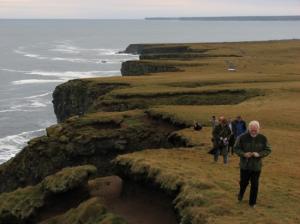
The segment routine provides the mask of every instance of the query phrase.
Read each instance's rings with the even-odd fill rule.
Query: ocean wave
[[[60,83],[65,81],[61,79],[56,80],[54,79],[45,80],[47,79],[24,79],[26,80],[22,80],[12,81],[13,86],[14,85],[18,85],[31,84],[35,84],[50,83]]]
[[[50,58],[46,58],[53,61],[64,61],[78,63],[93,63],[93,61],[91,60],[86,59],[82,58],[68,58],[56,57],[52,57]]]
[[[7,136],[2,138],[0,138],[0,163],[2,163],[8,160],[16,155],[22,148],[26,146],[26,144],[31,138],[40,136],[45,134],[45,130],[44,129],[41,129],[32,131],[24,132],[23,132],[19,134]]]
[[[15,97],[11,98],[1,99],[0,102],[10,102],[18,100],[31,99],[41,98],[52,94],[52,92],[47,92],[42,94],[30,96],[24,97]]]
[[[0,113],[15,112],[31,112],[35,110],[29,110],[15,109],[6,109],[4,110],[0,110]]]
[[[117,76],[120,75],[120,70],[116,70],[102,71],[104,70],[98,71],[67,71],[61,72],[43,71],[37,70],[29,71],[10,69],[4,68],[0,68],[1,71],[11,72],[28,74],[29,75],[51,76],[62,78],[64,80],[67,78],[78,78],[97,77],[115,75]],[[30,83],[35,82],[35,79],[27,79],[32,81],[27,81]],[[23,81],[24,80],[20,80],[16,81],[14,81],[13,80],[13,84],[17,84],[15,82]],[[108,61],[104,62],[100,62],[103,63],[111,63]],[[54,82],[56,81],[50,80],[48,81],[50,82]],[[47,82],[47,80],[44,81]],[[58,79],[57,82],[59,81]],[[23,84],[22,82],[20,83]]]
[[[0,110],[0,113],[17,112],[33,112],[36,110],[29,110],[23,109],[19,108],[21,109],[14,109]]]
[[[42,102],[38,100],[30,100],[27,102],[22,104],[14,105],[16,106],[11,106],[11,109],[14,110],[19,110],[24,111],[24,109],[19,109],[22,108],[33,108],[48,107],[46,106],[52,102],[48,101]]]
[[[71,54],[79,54],[80,52],[80,50],[79,50],[75,47],[69,45],[59,44],[55,46],[55,48],[49,50],[52,51],[64,53]]]
[[[53,93],[51,92],[47,92],[42,94],[30,96],[28,97],[24,97],[24,99],[33,99],[47,96]]]
[[[69,54],[73,54],[88,53],[94,53],[98,55],[113,55],[121,51],[120,50],[120,49],[99,48],[85,48],[76,46],[68,42],[63,42],[55,45],[54,48],[53,48],[48,51],[51,51]]]
[[[70,54],[76,54],[74,55],[83,54],[87,54],[90,56],[88,57],[72,57],[50,56],[46,56],[34,53],[30,53],[30,52],[23,50],[26,48],[24,47],[20,47],[17,49],[13,51],[16,53],[22,55],[26,57],[42,60],[61,61],[76,63],[88,63],[97,64],[101,63],[105,61],[104,63],[117,64],[129,59],[138,58],[138,56],[136,55],[120,53],[120,49],[116,49],[94,48],[82,48],[71,45],[62,44],[58,44],[52,49],[48,49],[48,51],[51,51]],[[100,59],[98,58],[102,56],[114,56],[118,57],[121,56],[126,56],[126,58],[104,59]],[[93,58],[89,58],[92,54]]]
[[[38,71],[32,71],[25,74],[35,75],[46,76],[51,76],[58,77],[65,80],[65,79],[82,78],[97,77],[113,75],[117,75],[121,72],[119,70],[103,71],[72,71],[58,72],[40,71],[36,70]]]
[[[23,51],[17,50],[13,51],[18,54],[20,54],[26,57],[42,60],[60,61],[64,61],[80,63],[89,63],[90,61],[90,60],[83,58],[78,58],[60,57],[52,57],[44,56],[37,54],[30,53]]]
[[[52,94],[52,92],[47,92],[40,94],[31,96],[14,98],[9,99],[6,104],[2,104],[2,109],[1,107],[0,113],[19,112],[32,112],[40,110],[40,108],[44,108],[52,104],[51,100],[48,96]]]
[[[15,112],[31,112],[36,111],[35,109],[37,108],[41,108],[46,107],[51,104],[51,101],[34,100],[30,100],[26,102],[21,104],[17,103],[17,105],[13,105],[11,106],[7,109],[1,110],[0,113]]]
[[[120,76],[121,75],[119,70],[99,71],[66,71],[62,72],[50,71],[42,71],[38,70],[30,71],[25,71],[9,69],[4,68],[0,68],[0,70],[10,72],[14,72],[23,73],[29,75],[36,75],[40,76],[55,77],[60,79],[27,79],[12,81],[11,83],[14,85],[34,84],[53,83],[59,83],[67,81],[71,79],[82,78],[104,77]]]
[[[27,71],[20,70],[10,69],[4,68],[0,68],[1,71],[11,72],[18,73],[26,73]]]

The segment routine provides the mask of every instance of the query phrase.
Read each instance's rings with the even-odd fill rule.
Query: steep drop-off
[[[24,149],[12,159],[0,166],[0,192],[10,191],[20,187],[38,183],[45,177],[52,174],[65,167],[86,164],[92,164],[96,166],[98,170],[97,176],[104,176],[109,175],[113,172],[109,161],[118,155],[144,149],[149,147],[158,148],[162,146],[169,147],[173,146],[168,141],[168,135],[177,129],[172,126],[167,124],[158,123],[150,118],[141,111],[130,111],[122,113],[91,113],[87,115],[79,117],[73,117],[60,124],[47,128],[47,135],[38,138],[32,139]],[[156,127],[160,124],[160,128]]]

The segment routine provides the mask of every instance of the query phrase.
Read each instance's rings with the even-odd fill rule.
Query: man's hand
[[[244,157],[247,158],[253,157],[251,156],[253,155],[252,152],[246,152],[248,153],[244,153]]]
[[[254,152],[252,153],[253,157],[257,157],[256,158],[260,157],[260,154],[256,152]]]

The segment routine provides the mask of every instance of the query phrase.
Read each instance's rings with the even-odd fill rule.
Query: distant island
[[[298,21],[300,20],[300,16],[231,16],[227,17],[146,17],[145,20],[178,20],[193,21],[197,20],[198,21]]]

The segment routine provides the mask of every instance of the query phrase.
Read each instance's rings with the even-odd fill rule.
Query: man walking
[[[214,129],[218,124],[218,122],[215,115],[213,115],[210,121],[212,129]]]
[[[246,122],[244,121],[240,115],[233,121],[232,121],[231,125],[232,135],[230,141],[230,146],[232,146],[232,147],[228,147],[231,148],[231,152],[233,155],[234,150],[233,150],[233,146],[235,142],[238,137],[246,132],[247,130]]]
[[[237,140],[234,147],[235,152],[240,158],[240,190],[238,196],[238,200],[242,201],[244,194],[249,183],[249,180],[251,183],[249,204],[251,207],[255,207],[257,199],[258,190],[259,184],[259,178],[261,173],[262,163],[262,158],[268,156],[271,152],[271,148],[266,137],[259,133],[260,129],[260,125],[258,121],[251,121],[249,124],[248,132],[241,135]]]
[[[214,161],[217,162],[218,160],[219,155],[222,154],[224,164],[227,164],[228,162],[228,144],[229,138],[231,134],[231,131],[228,125],[227,120],[223,117],[225,116],[221,116],[219,119],[219,123],[218,124],[213,130],[213,138],[215,151],[214,156]]]

